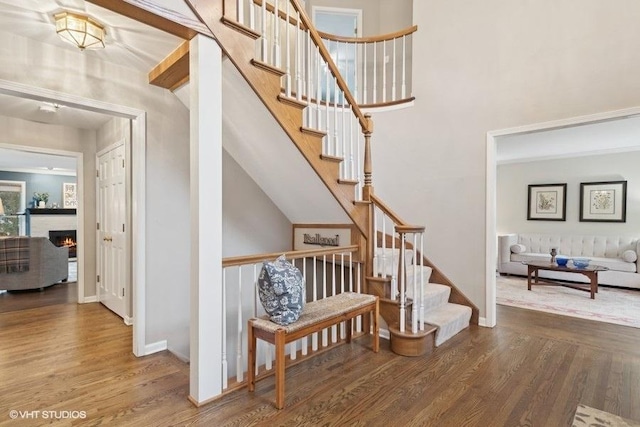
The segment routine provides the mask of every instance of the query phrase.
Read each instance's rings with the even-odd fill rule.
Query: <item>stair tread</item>
[[[321,154],[321,159],[332,162],[339,163],[343,161],[344,159],[343,157],[333,156],[329,155]]]
[[[251,62],[254,66],[261,69],[280,77],[284,76],[286,73],[286,71],[282,69],[264,62],[260,60],[254,59],[252,59]]]
[[[244,25],[236,21],[223,16],[221,20],[225,25],[241,33],[246,35],[255,40],[261,37],[260,33],[259,33]]]
[[[439,327],[436,333],[435,344],[437,346],[442,344],[462,330],[468,327],[472,312],[470,307],[453,303],[448,303],[431,310],[425,314],[425,323]]]

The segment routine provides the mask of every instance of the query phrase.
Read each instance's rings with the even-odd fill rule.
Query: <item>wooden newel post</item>
[[[367,128],[364,133],[365,140],[364,157],[364,176],[363,199],[365,201],[370,201],[373,193],[372,178],[371,144],[370,142],[371,136],[373,132],[373,122],[371,118],[371,114],[367,113],[365,117],[367,121]]]

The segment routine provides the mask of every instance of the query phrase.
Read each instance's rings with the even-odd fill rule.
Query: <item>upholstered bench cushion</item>
[[[349,292],[345,292],[340,294],[316,301],[307,303],[297,321],[286,326],[280,325],[269,320],[269,316],[263,316],[253,320],[254,327],[272,333],[279,329],[283,330],[288,334],[322,321],[338,315],[345,314],[356,309],[370,304],[375,301],[376,297],[372,295]]]

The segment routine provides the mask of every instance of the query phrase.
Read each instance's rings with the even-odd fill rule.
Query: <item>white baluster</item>
[[[391,290],[391,299],[396,300],[398,296],[398,278],[397,276],[399,267],[396,263],[395,260],[396,238],[395,233],[392,232],[392,238],[391,240],[392,244],[392,248],[391,252],[392,256],[392,265]],[[392,230],[393,228],[393,221],[392,223]]]
[[[344,179],[348,178],[348,165],[349,159],[347,155],[347,151],[346,124],[345,126],[346,110],[345,101],[346,99],[345,94],[346,93],[342,92],[341,120],[341,132],[342,150],[342,154],[343,162],[341,162],[342,168],[341,174]]]
[[[227,349],[227,336],[226,321],[227,315],[226,292],[226,268],[223,268],[222,287],[222,322],[221,326],[222,330],[222,379],[223,383],[222,388],[224,390],[228,388],[228,372]]]
[[[373,259],[373,271],[374,277],[380,274],[379,264],[378,245],[378,241],[377,230],[378,232],[377,223],[377,209],[374,205],[373,220]]]
[[[321,105],[321,56],[319,48],[315,45],[315,61],[316,79],[315,83],[316,91],[315,89],[316,103],[315,107],[316,109],[316,129],[321,130],[322,128],[321,120],[322,116]],[[325,154],[327,153],[327,138],[325,137],[322,141],[322,153]]]
[[[261,15],[261,26],[262,24],[261,33],[261,56],[262,62],[267,62],[268,57],[268,53],[267,26],[267,17],[266,6],[267,0],[262,0]]]
[[[280,40],[280,27],[279,4],[279,0],[275,0],[274,8],[273,21],[274,42],[273,43],[273,63],[276,67],[280,67],[282,62],[281,63]]]
[[[386,215],[383,213],[381,213],[382,217],[382,253],[382,267],[382,271],[381,276],[384,277],[388,274],[386,272],[387,270],[387,264],[386,241]]]
[[[401,93],[402,99],[406,99],[406,64],[407,60],[406,55],[406,37],[404,34],[402,37],[402,80]]]
[[[286,18],[285,35],[286,39],[285,43],[286,55],[286,63],[285,90],[285,94],[287,97],[291,97],[291,52],[290,31],[291,27],[290,20],[290,1],[286,0]]]
[[[378,86],[377,77],[377,70],[378,66],[377,59],[377,42],[374,42],[373,45],[373,103],[377,103],[377,84]]]
[[[353,54],[354,72],[353,93],[352,93],[354,100],[358,103],[360,102],[358,98],[359,94],[359,90],[358,83],[359,82],[358,73],[359,68],[358,67],[359,62],[358,59],[358,44],[353,42]]]
[[[302,261],[302,267],[303,283],[305,287],[305,291],[306,290],[307,286],[306,265],[306,257],[305,257],[301,259]],[[302,339],[301,348],[302,352],[302,356],[306,356],[308,353],[308,339],[306,336]],[[305,298],[307,297],[305,292]]]
[[[356,180],[356,174],[354,160],[354,130],[355,132],[354,126],[355,116],[350,108],[350,110],[348,111],[349,117],[348,116],[349,127],[349,178],[352,180]],[[357,190],[355,195],[356,201],[358,198],[358,193]]]
[[[424,294],[425,290],[424,263],[424,231],[420,235],[420,257],[419,261],[420,271],[420,284],[421,282],[420,291],[420,330],[425,330],[425,317]]]
[[[237,20],[239,23],[244,25],[244,0],[237,0]]]
[[[341,286],[341,293],[345,293],[345,270],[344,272],[345,264],[344,265],[345,260],[344,253],[340,253],[341,259],[341,265],[340,269],[341,275],[340,274]],[[340,338],[345,340],[346,336],[346,327],[345,322],[341,322],[340,325]]]
[[[323,255],[323,274],[322,287],[323,299],[327,297],[327,279],[326,275],[327,271],[326,264],[326,255]],[[324,347],[328,346],[328,331],[325,327],[322,332],[322,346]]]
[[[399,258],[400,264],[400,270],[399,274],[400,286],[400,332],[404,332],[406,327],[405,325],[406,317],[406,284],[404,260],[406,255],[405,244],[405,234],[401,232],[400,237],[400,250],[402,254]]]
[[[368,45],[365,43],[363,46],[363,93],[362,104],[366,104],[367,102],[367,76],[368,72],[367,59],[367,55]]]
[[[238,300],[237,309],[238,313],[237,318],[237,331],[238,329],[237,338],[236,372],[236,376],[238,383],[243,381],[244,366],[242,354],[242,346],[243,338],[242,340],[243,324],[244,324],[242,316],[242,268],[240,265],[238,268]]]
[[[252,30],[256,30],[256,18],[255,20],[256,7],[253,1],[251,0],[249,3],[249,26]]]
[[[335,254],[332,254],[332,289],[331,294],[332,296],[337,294],[336,292],[337,288],[336,287],[336,261]],[[336,343],[337,341],[337,329],[336,325],[331,326],[332,338],[332,343]],[[326,267],[325,270],[326,272]]]
[[[386,41],[383,41],[382,44],[383,48],[382,69],[383,73],[382,80],[383,84],[382,91],[382,102],[386,102],[387,83],[386,72],[387,68]]]
[[[258,279],[257,264],[253,264],[253,314],[252,312],[253,317],[258,317],[258,302],[259,298],[258,285]],[[254,371],[256,375],[259,373],[260,357],[259,357],[263,349],[262,347],[263,341],[261,340],[257,340],[256,345],[256,357]]]
[[[361,287],[361,265],[358,261],[358,263],[356,263],[356,290],[357,294],[362,292]],[[361,333],[362,329],[362,316],[358,316],[356,322],[356,331]]]
[[[316,258],[314,255],[313,260],[313,269],[312,267],[313,273],[313,301],[317,301],[318,299],[317,286],[317,275],[316,262]],[[312,351],[317,351],[318,349],[318,335],[319,334],[315,333],[312,336]]]
[[[340,146],[339,145],[340,143],[338,139],[338,110],[337,106],[338,90],[338,86],[336,77],[332,75],[334,84],[333,98],[332,102],[333,116],[334,123],[333,124],[333,131],[334,151],[336,154],[336,156],[339,156],[341,152]]]
[[[418,306],[417,302],[420,297],[418,289],[417,259],[417,233],[413,233],[413,293],[414,299],[412,307],[412,332],[417,334],[418,328]],[[422,303],[421,299],[419,303]],[[419,286],[422,287],[422,284]]]
[[[392,42],[393,42],[393,50],[392,71],[392,89],[391,100],[394,101],[396,100],[396,84],[397,86],[396,79],[396,39],[394,38]]]
[[[299,28],[300,22],[300,14],[297,10],[296,15],[296,24],[295,47],[295,52],[296,74],[296,98],[299,102],[302,98],[302,79],[301,72],[302,64],[301,41],[302,30]]]
[[[324,71],[325,79],[325,121],[326,127],[325,131],[327,135],[326,138],[327,146],[329,155],[336,155],[335,151],[332,151],[331,137],[329,120],[330,118],[330,110],[329,106],[330,94],[330,89],[331,73],[327,63],[323,60]]]
[[[307,113],[307,125],[309,128],[313,128],[313,124],[312,122],[313,118],[312,103],[312,79],[313,73],[311,65],[311,48],[312,40],[309,32],[305,33],[307,43],[306,44],[307,66],[306,79]]]

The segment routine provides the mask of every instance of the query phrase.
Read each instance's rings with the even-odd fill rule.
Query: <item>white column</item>
[[[190,356],[190,399],[196,403],[202,403],[220,394],[222,390],[222,332],[220,326],[222,321],[222,122],[222,52],[215,40],[199,35],[190,41],[190,184],[191,260],[190,279],[191,283]]]

